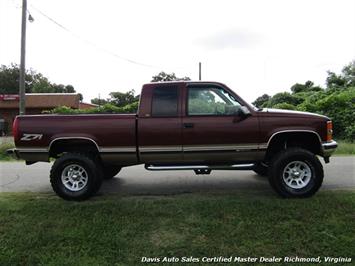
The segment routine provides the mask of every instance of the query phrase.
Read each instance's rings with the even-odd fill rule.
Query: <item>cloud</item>
[[[236,29],[229,29],[222,31],[216,32],[208,36],[202,37],[196,40],[196,44],[204,47],[208,49],[219,50],[225,49],[244,48],[249,48],[254,46],[261,41],[261,37],[257,34],[250,32],[246,30]]]

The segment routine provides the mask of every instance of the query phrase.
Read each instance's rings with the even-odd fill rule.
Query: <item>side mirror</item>
[[[239,114],[245,117],[251,114],[249,110],[246,106],[241,106],[239,109]]]

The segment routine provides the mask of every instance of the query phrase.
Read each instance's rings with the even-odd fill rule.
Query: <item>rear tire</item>
[[[281,196],[287,198],[303,198],[312,196],[318,191],[322,184],[324,175],[322,165],[316,155],[306,150],[299,148],[291,148],[280,152],[274,157],[270,166],[269,179],[270,184],[275,191]]]
[[[58,196],[66,200],[74,200],[78,201],[87,199],[95,194],[99,189],[102,183],[102,172],[95,162],[95,160],[86,154],[72,153],[66,153],[55,161],[51,169],[50,176],[50,181],[53,189]]]

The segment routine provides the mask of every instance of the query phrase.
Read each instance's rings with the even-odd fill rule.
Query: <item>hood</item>
[[[291,110],[277,109],[265,108],[261,110],[260,109],[259,113],[264,114],[277,115],[281,116],[294,117],[305,117],[312,118],[310,117],[316,118],[329,119],[329,118],[323,115],[308,112],[296,111]]]

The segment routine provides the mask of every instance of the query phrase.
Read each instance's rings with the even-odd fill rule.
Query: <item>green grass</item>
[[[338,141],[338,146],[335,152],[335,155],[355,155],[355,143],[346,142],[342,141]]]
[[[251,192],[243,192],[236,194],[195,194],[160,197],[150,196],[131,197],[109,196],[99,196],[81,203],[64,201],[52,195],[43,194],[0,193],[0,265],[139,265],[142,257],[173,257],[192,256],[201,258],[205,256],[279,256],[320,257],[327,256],[354,256],[355,244],[355,191],[329,191],[319,193],[314,198],[298,200],[284,200],[275,196]]]
[[[5,141],[2,141],[0,138],[0,161],[7,161],[16,160],[6,154],[6,150],[8,149],[15,148],[14,143],[12,139],[6,138]]]

